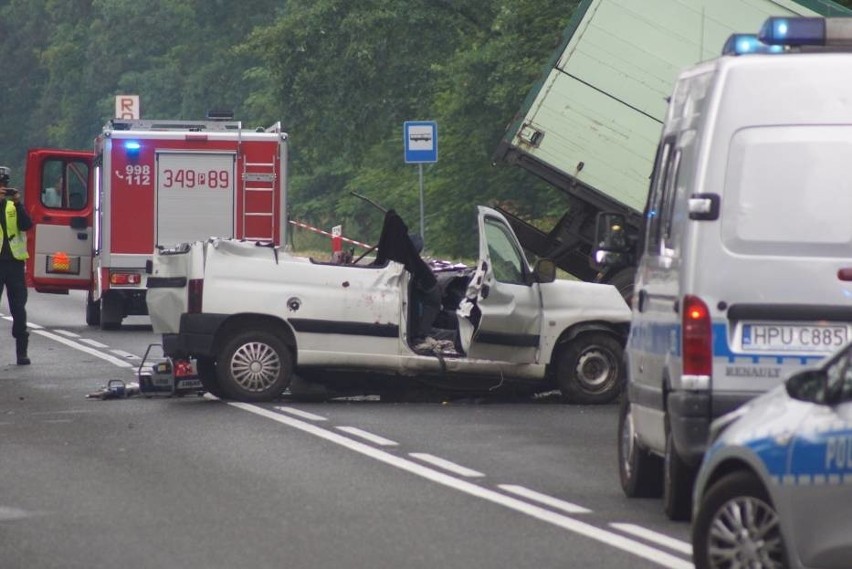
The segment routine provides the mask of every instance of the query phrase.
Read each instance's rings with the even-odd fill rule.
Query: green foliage
[[[143,117],[162,119],[201,119],[210,108],[231,108],[243,123],[264,127],[281,120],[291,139],[290,200],[292,217],[326,230],[340,223],[346,236],[365,242],[376,242],[382,219],[381,211],[351,194],[357,192],[401,213],[412,232],[420,231],[418,166],[403,164],[402,123],[407,120],[436,120],[439,128],[439,163],[424,166],[426,250],[443,257],[471,257],[474,205],[497,204],[546,227],[565,211],[565,198],[560,192],[517,167],[491,163],[499,141],[557,44],[579,0],[240,0],[7,0],[0,2],[0,50],[6,82],[0,93],[0,122],[5,136],[0,141],[0,162],[14,167],[14,183],[22,182],[26,149],[35,146],[86,148],[112,114],[116,94],[140,94]],[[323,237],[312,235],[304,241],[323,251]],[[852,0],[838,2],[852,8]]]

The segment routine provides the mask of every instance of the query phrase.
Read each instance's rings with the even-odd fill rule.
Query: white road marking
[[[107,345],[92,339],[84,338],[79,341],[81,342],[94,347],[101,348],[106,348],[109,346]]]
[[[42,329],[43,327],[37,324],[31,323],[28,322],[27,325],[29,328],[36,329]]]
[[[325,417],[290,407],[277,406],[273,408],[275,409],[307,420],[314,421],[324,421],[328,420]]]
[[[611,523],[610,526],[614,528],[669,548],[687,555],[692,555],[692,546],[688,543],[665,535],[634,524],[624,523]]]
[[[2,506],[0,506],[0,521],[6,520],[10,520],[23,519],[34,515],[33,513],[17,508]]]
[[[56,333],[69,337],[75,338],[79,338],[81,336],[80,335],[73,332],[60,329],[54,329],[53,331]]]
[[[501,489],[531,500],[538,502],[563,511],[570,514],[580,514],[591,513],[591,510],[575,504],[517,485],[502,484],[497,486]]]
[[[484,477],[483,473],[476,471],[441,458],[427,453],[409,453],[409,456],[458,475],[466,477]]]
[[[94,356],[114,364],[119,367],[130,368],[134,365],[114,357],[108,354],[103,353],[83,345],[79,342],[73,341],[53,333],[43,330],[37,330],[35,333],[54,340],[58,342],[66,345],[83,352]]]
[[[671,569],[694,569],[693,563],[640,542],[557,513],[441,472],[314,425],[285,415],[246,403],[226,402],[226,404],[305,432],[387,464],[442,485],[488,501],[619,549]]]
[[[388,439],[357,428],[348,426],[338,426],[337,429],[345,432],[351,435],[356,436],[378,445],[383,446],[398,446],[397,442]]]

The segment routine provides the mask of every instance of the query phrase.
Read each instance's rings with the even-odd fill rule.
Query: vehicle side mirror
[[[788,394],[794,399],[807,402],[820,403],[825,402],[827,387],[827,376],[824,370],[820,369],[813,370],[805,370],[795,373],[786,380],[785,387]]]
[[[549,283],[554,281],[556,277],[556,263],[551,259],[543,258],[545,259],[540,259],[535,263],[534,270],[534,274],[537,282],[542,283]]]
[[[595,263],[600,267],[608,267],[625,266],[630,263],[631,240],[628,236],[625,215],[618,213],[601,212],[597,214],[595,230],[595,242],[594,255]]]

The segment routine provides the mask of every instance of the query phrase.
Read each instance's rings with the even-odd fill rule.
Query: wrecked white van
[[[215,239],[156,250],[148,281],[147,303],[155,332],[163,334],[164,352],[173,358],[194,357],[204,388],[218,396],[243,401],[262,401],[276,398],[288,387],[295,373],[302,380],[343,388],[378,378],[391,385],[426,377],[457,389],[496,387],[515,380],[559,389],[567,401],[600,404],[615,399],[622,387],[623,351],[631,312],[613,286],[555,279],[555,265],[547,259],[530,266],[507,220],[492,208],[478,208],[479,258],[475,268],[430,266],[419,255],[399,215],[388,211],[374,258],[360,258],[349,264],[331,264],[293,255],[277,248],[230,240]]]

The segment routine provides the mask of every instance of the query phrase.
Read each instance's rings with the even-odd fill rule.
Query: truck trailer
[[[593,258],[596,216],[603,211],[621,213],[626,221],[625,239],[638,240],[656,150],[670,94],[679,70],[716,57],[732,33],[755,30],[770,16],[849,16],[852,11],[825,0],[584,0],[576,9],[559,45],[509,126],[494,155],[494,160],[519,165],[565,193],[567,201],[566,211],[550,231],[543,231],[501,208],[525,248],[538,256],[553,258],[562,269],[580,279],[614,284],[627,299],[632,292],[636,255],[625,255],[623,265],[599,266]]]
[[[278,245],[286,242],[288,136],[277,123],[267,128],[245,128],[241,122],[228,119],[195,121],[111,119],[95,139],[93,152],[39,148],[28,151],[25,176],[25,201],[34,223],[28,242],[27,283],[38,292],[67,294],[72,289],[88,290],[85,313],[87,324],[105,329],[119,328],[126,315],[146,315],[147,266],[155,249],[183,242],[223,236]]]

